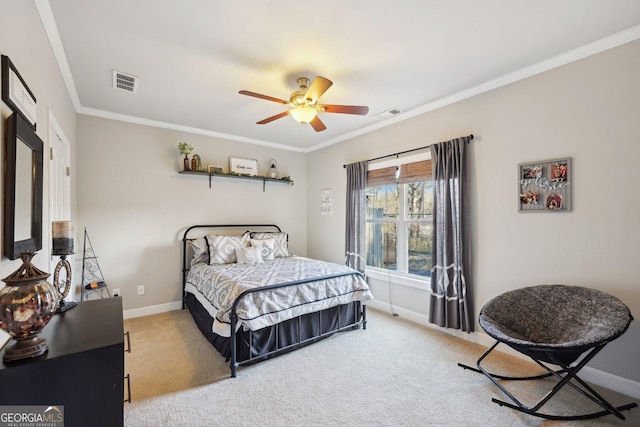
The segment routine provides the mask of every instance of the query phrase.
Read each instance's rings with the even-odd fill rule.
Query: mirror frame
[[[4,255],[13,260],[19,257],[19,254],[28,251],[35,252],[42,249],[42,222],[43,200],[43,142],[38,136],[30,125],[20,114],[14,113],[7,120],[7,128],[5,146],[4,213]],[[16,191],[16,164],[17,144],[24,142],[32,151],[32,175],[31,202],[32,206],[31,213],[31,233],[30,238],[18,241],[15,240],[15,219],[19,213],[15,211]]]

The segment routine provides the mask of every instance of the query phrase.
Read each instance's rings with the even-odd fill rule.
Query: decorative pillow
[[[189,242],[193,252],[193,257],[191,261],[191,266],[201,263],[207,262],[208,264],[209,259],[208,246],[206,241],[204,237],[200,237],[200,238],[193,240]]]
[[[239,236],[213,235],[205,236],[209,250],[209,265],[235,263],[237,260],[235,250],[248,246],[248,236],[245,235]]]
[[[263,261],[269,261],[274,260],[275,239],[250,239],[251,247],[255,248],[259,248],[261,251]]]
[[[274,257],[286,257],[290,256],[288,249],[288,237],[287,233],[283,232],[251,232],[251,239],[257,239],[257,240],[273,238],[275,239]]]
[[[246,247],[239,249],[235,249],[238,264],[256,264],[263,263],[262,252],[262,248],[256,247]]]

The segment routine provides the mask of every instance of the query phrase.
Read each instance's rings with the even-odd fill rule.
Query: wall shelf
[[[266,182],[272,182],[284,184],[293,185],[293,181],[279,178],[272,178],[260,176],[237,175],[231,174],[202,172],[194,171],[179,171],[180,174],[190,175],[207,176],[209,177],[209,188],[211,188],[211,184],[213,177],[217,177],[235,179],[240,179],[258,181],[262,181],[263,185],[263,193],[266,187]]]

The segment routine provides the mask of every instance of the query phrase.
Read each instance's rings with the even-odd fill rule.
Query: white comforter
[[[346,266],[296,256],[292,256],[258,264],[239,264],[209,265],[205,263],[192,266],[187,277],[186,291],[193,293],[215,318],[212,331],[222,336],[230,336],[230,313],[232,305],[238,296],[246,290],[270,285],[329,275],[353,270]],[[358,275],[348,275],[289,287],[250,294],[242,299],[237,308],[238,321],[253,331],[299,315],[317,311],[337,305],[359,300],[364,302],[373,298],[366,281]]]

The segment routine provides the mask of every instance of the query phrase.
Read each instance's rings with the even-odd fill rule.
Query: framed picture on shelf
[[[572,176],[571,158],[556,159],[518,164],[519,185],[518,192],[518,200],[519,212],[564,212],[571,211]]]
[[[31,127],[36,131],[37,106],[35,97],[9,58],[3,54],[1,58],[2,74],[2,100],[15,112],[24,117]]]
[[[256,159],[239,158],[235,157],[230,157],[230,172],[237,173],[242,175],[257,176],[258,174],[258,163]]]

